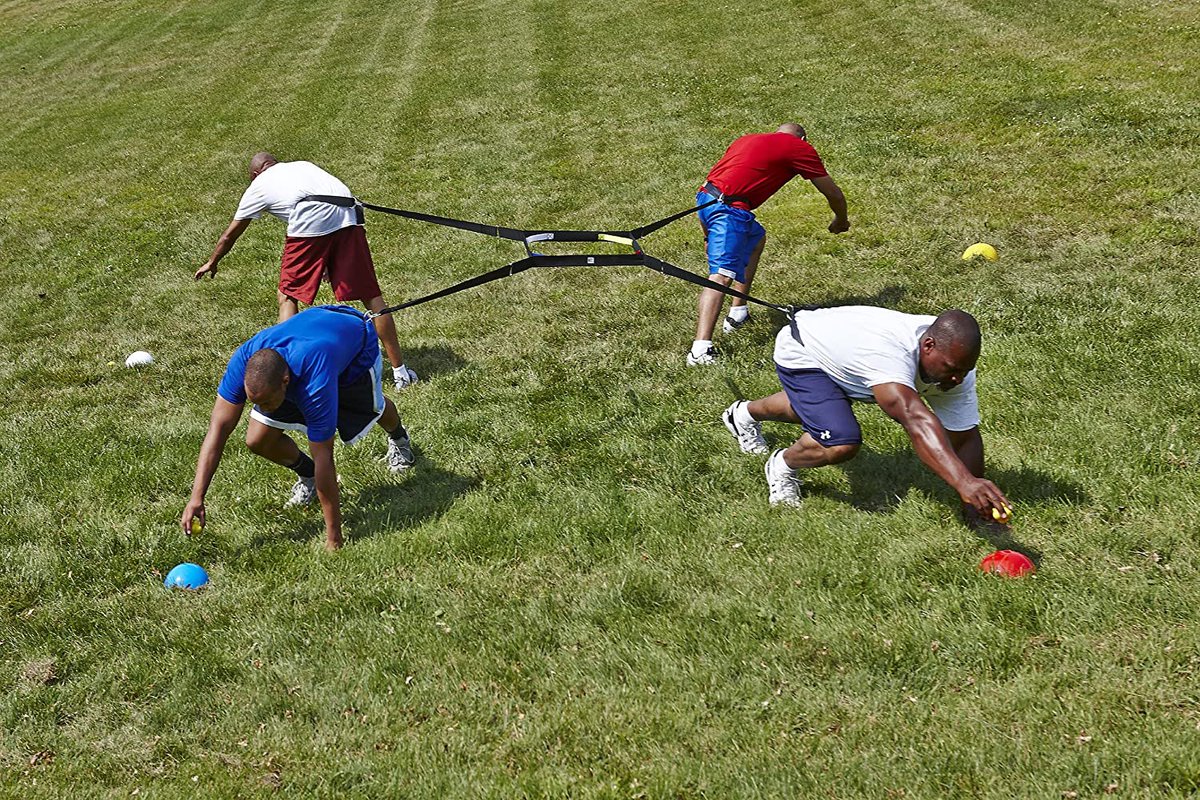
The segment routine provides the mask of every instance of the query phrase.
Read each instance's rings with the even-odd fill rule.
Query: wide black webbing
[[[423,213],[391,208],[363,202],[363,207],[376,211],[406,218],[479,233],[486,235],[518,241],[524,241],[529,232],[499,226],[489,225]]]
[[[796,309],[766,302],[728,286],[724,286],[644,253],[636,240],[677,220],[719,202],[719,198],[676,213],[652,223],[629,231],[536,230],[532,231],[483,224],[440,216],[392,208],[364,202],[353,197],[326,195],[309,195],[301,200],[331,203],[338,206],[364,208],[406,218],[512,240],[524,243],[529,254],[526,258],[450,286],[438,291],[374,313],[371,317],[389,314],[475,287],[534,268],[589,266],[611,267],[622,266],[644,266],[666,276],[670,276],[778,311],[793,319]],[[535,253],[528,249],[530,244],[544,241],[585,242],[612,241],[603,237],[616,237],[627,241],[634,251],[628,254],[567,255],[556,256]]]
[[[790,317],[796,310],[789,306],[782,306],[767,302],[735,289],[730,286],[722,286],[702,276],[690,272],[669,263],[643,253],[642,257],[644,265],[651,269],[672,277],[678,278],[705,288],[711,288],[729,296],[736,297],[755,304],[778,311]]]
[[[663,275],[678,278],[704,288],[711,288],[723,293],[781,312],[790,318],[795,313],[795,309],[770,303],[730,287],[721,285],[669,263],[639,252],[628,254],[569,255],[556,256],[535,254],[505,266],[460,282],[435,292],[398,305],[384,308],[371,317],[392,313],[469,289],[534,268],[644,266]]]
[[[490,225],[425,213],[393,208],[365,202],[353,197],[326,195],[308,195],[300,201],[324,202],[344,207],[361,207],[396,216],[469,231],[516,241],[524,241],[531,237],[553,241],[586,242],[598,241],[598,234],[604,233],[632,239],[641,238],[679,219],[719,202],[716,198],[708,202],[679,212],[631,231],[523,230],[500,226]]]
[[[674,221],[698,211],[719,202],[717,197],[710,201],[672,215],[634,230],[630,232],[630,238],[639,239],[667,225]]]

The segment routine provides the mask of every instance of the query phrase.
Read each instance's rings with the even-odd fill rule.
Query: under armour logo
[[[820,435],[821,440],[828,440],[831,436],[831,432],[828,430],[824,430]]]

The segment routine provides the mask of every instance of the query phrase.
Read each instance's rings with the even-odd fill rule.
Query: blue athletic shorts
[[[819,443],[824,446],[851,444],[862,444],[861,428],[852,411],[850,399],[828,375],[819,369],[789,369],[776,364],[776,371],[792,408],[801,420],[802,427]]]
[[[745,283],[745,270],[751,255],[765,235],[765,230],[757,221],[753,212],[720,203],[716,203],[698,211],[698,215],[706,231],[707,253],[710,274],[720,274],[740,283]],[[709,202],[714,198],[706,192],[702,191],[697,194],[697,206]]]

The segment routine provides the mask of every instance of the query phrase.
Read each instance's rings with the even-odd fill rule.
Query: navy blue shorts
[[[776,371],[791,406],[800,419],[802,427],[822,446],[830,446],[862,443],[861,428],[852,411],[850,398],[826,373],[818,369],[789,369],[776,364]]]

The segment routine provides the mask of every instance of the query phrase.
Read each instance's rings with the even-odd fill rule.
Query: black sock
[[[304,478],[313,478],[315,474],[315,469],[313,460],[307,454],[300,452],[295,463],[288,465],[288,468],[296,472],[299,477]]]
[[[408,438],[407,432],[401,421],[392,432],[388,433],[389,438],[398,442],[402,441]]]

